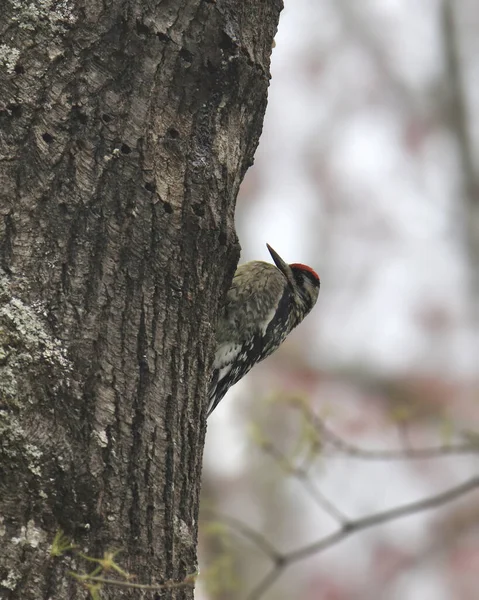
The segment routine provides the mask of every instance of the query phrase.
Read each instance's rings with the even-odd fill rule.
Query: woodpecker
[[[257,363],[269,356],[278,348],[288,335],[304,318],[311,311],[317,300],[320,287],[320,278],[311,267],[297,263],[288,265],[268,243],[267,247],[275,265],[261,261],[253,261],[243,264],[236,270],[232,284],[218,318],[216,333],[216,350],[209,392],[208,416],[211,414],[231,386],[238,382]]]

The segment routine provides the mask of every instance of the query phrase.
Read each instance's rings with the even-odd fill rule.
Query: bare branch
[[[146,591],[158,591],[168,589],[175,589],[189,586],[194,587],[195,583],[196,574],[193,576],[189,576],[183,581],[169,581],[162,584],[143,584],[126,581],[110,579],[99,576],[95,576],[86,574],[82,575],[72,572],[69,574],[76,579],[84,583],[92,582],[102,584],[129,588],[138,589]]]
[[[283,559],[282,555],[277,550],[265,537],[241,521],[233,517],[223,514],[211,509],[202,509],[202,516],[207,512],[210,516],[210,520],[214,520],[222,522],[258,547],[274,563],[281,563]]]
[[[377,513],[345,523],[335,532],[315,542],[284,555],[281,561],[277,561],[272,569],[254,589],[248,596],[248,600],[258,600],[273,583],[278,579],[285,569],[294,563],[325,550],[354,534],[365,529],[444,505],[470,492],[479,488],[479,476],[471,478],[467,481],[444,492],[419,501],[409,503],[392,509]]]
[[[462,496],[478,488],[479,486],[479,477],[474,477],[467,481],[446,491],[423,500],[405,504],[401,506],[351,521],[345,525],[336,532],[314,543],[304,547],[287,555],[286,559],[288,563],[298,561],[305,557],[319,552],[327,548],[358,531],[406,516],[441,506]]]
[[[465,224],[467,231],[474,280],[473,285],[474,298],[478,298],[479,290],[479,278],[475,272],[475,265],[479,264],[479,195],[478,182],[474,162],[472,145],[470,137],[470,128],[469,117],[464,90],[462,68],[460,56],[459,39],[455,17],[453,3],[449,0],[443,0],[442,9],[442,23],[447,74],[447,89],[449,97],[449,119],[450,125],[457,137],[462,170],[465,208]]]
[[[336,521],[340,523],[345,523],[349,522],[349,518],[344,514],[314,485],[313,481],[309,478],[307,470],[299,466],[295,465],[270,442],[264,440],[261,445],[265,453],[269,455],[288,473],[297,479],[303,486],[307,493],[311,496],[318,506],[328,514]]]
[[[395,450],[372,450],[364,449],[348,442],[329,428],[320,417],[310,410],[302,403],[295,403],[295,407],[300,407],[304,415],[317,431],[322,442],[326,442],[342,453],[355,458],[369,460],[415,460],[436,458],[440,458],[447,455],[476,454],[479,452],[479,445],[474,441],[458,444],[445,444],[434,446],[415,448],[408,447]]]
[[[252,591],[248,596],[246,600],[259,600],[262,596],[274,583],[277,580],[288,565],[284,563],[282,564],[276,564],[273,568],[261,581]]]

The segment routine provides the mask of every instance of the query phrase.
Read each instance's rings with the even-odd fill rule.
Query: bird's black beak
[[[272,258],[275,264],[285,277],[290,284],[294,283],[292,272],[290,267],[279,255],[269,244],[266,244]]]

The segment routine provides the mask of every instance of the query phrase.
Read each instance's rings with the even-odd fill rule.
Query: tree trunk
[[[234,226],[234,205],[239,186],[256,148],[265,110],[271,48],[281,6],[281,0],[165,0],[161,2],[78,0],[3,0],[0,19],[0,379],[0,598],[68,600],[87,596],[88,590],[67,573],[95,568],[74,550],[52,557],[50,547],[59,529],[91,559],[117,548],[123,553],[115,560],[141,584],[181,581],[196,569],[197,521],[207,388],[214,345],[216,308],[232,277],[238,255]],[[142,591],[103,584],[102,598],[140,598]],[[160,598],[193,598],[190,586],[157,593]]]

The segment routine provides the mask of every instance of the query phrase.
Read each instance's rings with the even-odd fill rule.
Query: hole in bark
[[[8,110],[14,118],[20,118],[22,114],[22,106],[19,104],[17,104],[12,103],[7,105]]]
[[[150,31],[149,27],[142,22],[138,20],[136,22],[136,31],[138,35],[147,35],[151,32]]]
[[[157,32],[156,35],[159,40],[167,43],[168,41],[169,43],[170,39],[167,34],[166,34],[162,32]]]
[[[131,153],[132,150],[131,149],[127,144],[122,144],[122,145],[120,149],[123,154],[127,154]]]
[[[220,49],[231,54],[232,54],[236,53],[237,49],[237,45],[234,41],[229,35],[224,32],[222,32],[221,41],[220,39],[219,45]]]
[[[104,113],[101,118],[102,118],[103,122],[107,123],[111,122],[112,118],[109,114],[105,113]]]
[[[169,128],[167,131],[167,136],[173,139],[177,139],[179,136],[179,131],[174,128]]]
[[[79,107],[77,106],[73,106],[72,109],[72,116],[76,119],[82,124],[84,125],[88,122],[88,118],[86,114],[80,111]]]
[[[206,62],[206,67],[208,72],[210,73],[214,73],[218,70],[217,69],[213,63],[208,59]]]
[[[202,217],[204,216],[205,212],[204,206],[200,203],[194,203],[192,207],[193,211],[197,216]]]
[[[184,60],[189,63],[192,63],[193,61],[193,54],[189,51],[184,48],[182,48],[179,53],[180,57]]]
[[[150,192],[154,192],[156,191],[156,187],[154,183],[152,182],[147,182],[144,184],[144,188],[148,191]]]
[[[224,232],[220,232],[219,235],[219,243],[221,246],[225,246],[227,242],[227,237],[225,233]]]
[[[173,208],[170,203],[166,202],[163,202],[163,206],[166,213],[170,214],[173,212]]]
[[[42,134],[43,141],[44,140],[47,144],[51,144],[54,140],[54,138],[50,133],[46,132]]]
[[[16,65],[14,68],[14,72],[18,75],[24,74],[25,72],[25,68],[21,65]]]

